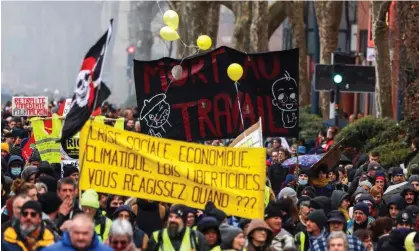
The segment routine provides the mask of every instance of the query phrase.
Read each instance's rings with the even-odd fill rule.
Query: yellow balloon
[[[206,50],[210,48],[212,44],[212,41],[210,37],[206,35],[202,35],[198,37],[197,42],[197,46],[202,50]]]
[[[179,21],[179,17],[177,13],[175,11],[171,10],[167,10],[164,14],[163,17],[164,23],[168,26],[176,30],[178,27]]]
[[[179,35],[178,34],[173,28],[166,26],[164,27],[162,27],[160,31],[160,34],[163,39],[167,41],[173,41],[179,39]]]
[[[243,73],[243,69],[242,66],[236,63],[232,63],[234,64],[230,64],[227,70],[227,73],[231,80],[232,79],[233,81],[237,81],[242,77]]]

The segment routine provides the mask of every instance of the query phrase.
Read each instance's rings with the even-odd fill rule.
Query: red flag
[[[29,161],[29,159],[32,153],[34,145],[35,145],[35,140],[33,134],[26,143],[22,150],[22,155],[26,161]]]

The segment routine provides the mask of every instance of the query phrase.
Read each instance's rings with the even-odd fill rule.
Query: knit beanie
[[[42,176],[38,178],[37,177],[37,182],[44,183],[47,187],[48,191],[57,191],[57,181],[54,177],[50,176]]]
[[[315,189],[311,186],[306,186],[308,187],[305,187],[301,193],[301,195],[305,195],[311,197],[309,198],[314,198],[316,197],[316,193]]]
[[[228,248],[232,247],[232,245],[234,238],[238,236],[239,234],[243,232],[240,228],[228,225],[229,224],[222,224],[219,229],[223,246],[230,247]]]
[[[366,181],[359,182],[359,187],[367,186],[367,187],[371,188],[372,186],[372,185],[368,180],[364,180]]]
[[[296,201],[298,201],[297,196],[297,194],[295,190],[289,187],[286,187],[282,189],[279,193],[277,198],[279,199],[286,198],[296,199]]]
[[[38,171],[36,175],[36,177],[40,177],[41,174],[45,174],[52,177],[55,177],[53,169],[48,161],[41,161],[38,167]]]
[[[290,182],[295,181],[297,180],[295,176],[291,174],[287,174],[284,184],[285,182],[285,185],[288,185]]]
[[[5,152],[9,153],[9,144],[7,143],[1,143],[1,150],[3,151],[7,151]]]
[[[30,176],[36,173],[37,173],[38,170],[36,166],[29,166],[25,167],[21,174],[22,179],[26,182],[30,182],[29,181]]]
[[[33,162],[36,161],[41,162],[41,160],[42,160],[39,152],[36,148],[34,149],[33,149],[31,154],[29,158],[29,162]]]
[[[21,208],[21,212],[22,212],[27,209],[31,209],[40,214],[41,216],[42,212],[42,208],[39,202],[32,200],[30,200],[23,204],[23,206]]]
[[[282,215],[282,213],[276,201],[270,201],[268,205],[265,209],[265,213],[264,218],[266,220],[270,218],[277,217],[281,217]]]
[[[369,216],[369,208],[367,204],[362,202],[357,202],[359,203],[355,204],[354,208],[354,212],[358,210],[363,212],[366,216]]]
[[[82,206],[86,206],[94,208],[99,209],[99,197],[97,193],[94,189],[88,189],[83,193],[81,197],[80,204]]]
[[[319,228],[321,231],[325,226],[326,228],[327,220],[328,220],[323,210],[322,209],[318,209],[313,211],[308,215],[308,220],[313,221]]]
[[[408,179],[409,183],[410,183],[414,181],[418,181],[419,183],[419,175],[412,175],[409,177],[409,181]]]
[[[44,213],[49,214],[57,211],[59,208],[62,202],[60,198],[58,196],[56,192],[48,192],[39,196],[38,199],[39,203],[41,204],[42,210]]]
[[[220,224],[215,217],[206,216],[201,219],[197,225],[197,230],[202,233],[204,234],[206,232],[211,229],[214,229],[218,231],[219,229]]]
[[[79,173],[79,169],[76,167],[72,165],[66,165],[62,168],[64,169],[64,173],[63,176],[64,178],[67,177],[71,176],[73,173]]]
[[[179,204],[175,205],[173,205],[170,209],[170,213],[172,213],[178,215],[183,220],[184,224],[186,224],[188,215],[188,209],[185,205]]]

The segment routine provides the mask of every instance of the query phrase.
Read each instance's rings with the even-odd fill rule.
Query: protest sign
[[[322,157],[319,161],[314,164],[311,168],[313,170],[318,169],[316,168],[322,164],[323,164],[327,165],[329,169],[331,169],[338,165],[340,161],[342,153],[341,148],[341,142],[343,141],[340,141],[332,146]]]
[[[74,159],[78,159],[79,157],[79,147],[80,149],[79,140],[79,133],[78,133],[72,137],[65,140],[62,145],[62,148],[68,157]]]
[[[61,122],[58,115],[54,114],[52,118],[52,131],[50,135],[44,128],[44,121],[36,117],[31,119],[30,121],[32,125],[36,146],[43,161],[47,161],[51,163],[61,163],[60,145],[62,145],[58,142],[61,129]]]
[[[48,97],[43,96],[25,97],[16,96],[12,98],[12,116],[48,116]]]
[[[263,147],[262,127],[261,122],[261,118],[260,118],[258,123],[254,125],[247,129],[234,140],[230,145],[232,147]]]
[[[140,119],[142,132],[153,136],[189,141],[199,141],[226,138],[235,138],[245,129],[256,123],[262,117],[263,136],[273,136],[296,137],[298,133],[298,49],[255,54],[248,54],[226,47],[221,47],[209,52],[182,60],[182,78],[174,79],[171,72],[173,66],[178,65],[181,61],[167,57],[152,61],[140,61],[134,60],[134,73],[138,108],[140,112]],[[227,76],[227,68],[232,63],[239,63],[243,68],[244,73],[237,86],[240,95],[237,94],[235,83]],[[244,122],[244,128],[241,119],[239,109],[241,109]]]
[[[133,132],[120,130],[94,121],[88,121],[80,133],[80,145],[85,146],[80,148],[80,157],[81,175],[79,183],[81,190],[94,189],[98,192],[134,197],[177,204],[184,204],[194,208],[203,209],[208,201],[213,201],[216,206],[228,214],[251,219],[258,218],[262,219],[264,212],[265,160],[266,150],[262,148],[237,148],[208,146],[159,138]]]

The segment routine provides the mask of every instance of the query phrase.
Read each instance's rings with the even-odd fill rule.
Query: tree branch
[[[285,19],[287,17],[286,12],[286,2],[279,1],[275,1],[274,3],[269,6],[269,11],[268,32],[268,38],[270,38],[276,30],[281,24]]]
[[[378,20],[385,21],[386,19],[386,15],[389,10],[391,3],[390,1],[386,1],[381,4],[380,9],[378,15]]]
[[[276,1],[272,4],[270,4],[269,9],[268,33],[268,35],[269,39],[281,24],[285,19],[287,17],[286,10],[286,2],[278,1]],[[233,2],[231,1],[221,1],[223,2],[218,2],[223,5],[229,9],[235,14],[233,10]]]

